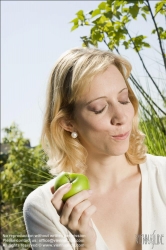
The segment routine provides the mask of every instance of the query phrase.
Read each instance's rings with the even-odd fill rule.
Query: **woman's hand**
[[[64,185],[59,188],[54,193],[54,189],[52,186],[51,190],[53,194],[51,201],[56,210],[60,217],[60,221],[62,225],[63,225],[73,234],[76,239],[80,249],[95,249],[96,235],[96,234],[92,226],[91,219],[92,214],[94,214],[97,208],[93,205],[91,203],[88,199],[92,193],[92,190],[84,190],[78,193],[71,197],[64,203],[62,200],[63,195],[68,192],[71,187],[70,183]]]

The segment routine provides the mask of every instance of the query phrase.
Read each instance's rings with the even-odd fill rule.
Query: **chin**
[[[118,156],[125,155],[125,154],[127,151],[123,152],[112,153],[111,156]]]
[[[129,145],[125,145],[127,146],[116,147],[114,150],[113,148],[110,150],[111,152],[110,151],[111,155],[119,156],[124,154],[128,151]]]

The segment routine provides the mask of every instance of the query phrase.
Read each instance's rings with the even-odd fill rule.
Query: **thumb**
[[[51,200],[51,202],[57,211],[59,213],[60,213],[62,208],[64,204],[62,200],[62,199],[65,193],[66,194],[70,189],[72,184],[70,183],[66,183],[68,184],[65,184],[60,187],[54,192],[54,187],[51,187],[51,191],[53,191],[53,196]]]

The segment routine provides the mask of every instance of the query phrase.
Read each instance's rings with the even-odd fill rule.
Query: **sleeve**
[[[31,246],[32,250],[38,250],[42,249],[45,250],[77,250],[78,248],[74,237],[70,235],[69,231],[66,228],[66,231],[62,230],[62,226],[59,221],[59,217],[55,212],[55,218],[52,219],[52,213],[51,209],[47,206],[46,205],[47,201],[42,196],[42,194],[37,194],[37,196],[34,190],[27,198],[24,204],[23,209],[23,215],[26,228]],[[55,210],[53,211],[56,212]]]

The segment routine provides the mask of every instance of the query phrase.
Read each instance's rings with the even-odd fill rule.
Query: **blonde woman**
[[[138,102],[127,80],[130,74],[131,66],[127,60],[108,51],[89,48],[74,48],[63,54],[57,62],[53,70],[48,84],[46,108],[42,133],[42,145],[49,158],[49,165],[52,173],[55,177],[45,185],[39,187],[28,196],[24,205],[24,218],[32,249],[87,250],[143,250],[152,249],[152,245],[161,250],[166,249],[166,157],[147,155],[144,143],[144,135],[138,130]],[[56,175],[63,171],[82,173],[89,178],[91,190],[82,191],[69,198],[66,202],[62,201],[62,196],[70,190],[72,184],[65,184],[55,191],[53,187],[55,182]],[[147,236],[152,235],[160,235],[160,242],[145,241]],[[143,237],[142,242],[139,237]]]

